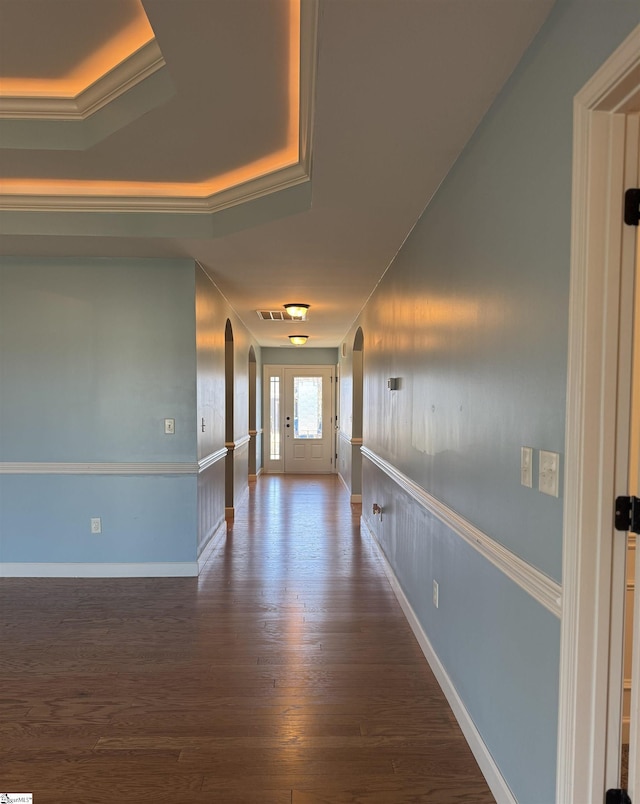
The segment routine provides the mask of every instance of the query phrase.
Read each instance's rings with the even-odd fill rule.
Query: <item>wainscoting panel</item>
[[[198,475],[198,535],[197,554],[200,559],[204,550],[217,532],[225,523],[225,459],[227,452],[226,447],[209,456],[199,462],[202,468]]]
[[[68,565],[75,565],[68,571],[74,575],[82,571],[95,575],[94,565],[104,564],[108,573],[129,571],[139,574],[138,564],[162,565],[151,568],[163,574],[197,574],[197,475],[115,474],[17,473],[2,475],[2,503],[0,507],[0,563],[5,574],[33,574],[25,565],[34,563],[34,573],[42,575],[44,565],[52,564],[51,574],[59,574]],[[91,533],[92,518],[101,519],[101,533]]]
[[[503,781],[491,787],[499,802],[512,802],[505,790],[517,790],[524,776],[535,779],[539,801],[554,801],[560,628],[558,603],[553,602],[559,591],[550,586],[550,593],[532,595],[531,584],[518,582],[520,577],[493,559],[487,535],[480,546],[464,536],[473,531],[471,523],[451,522],[449,513],[422,498],[425,492],[368,450],[363,449],[363,519],[382,551],[401,603],[405,600],[413,614],[409,618],[418,639],[435,672],[434,655],[453,709],[464,707],[462,722],[473,723],[477,737],[472,735],[474,751],[485,754],[484,772],[493,763]],[[437,607],[434,600],[434,582],[438,585]],[[538,578],[534,567],[531,577]],[[514,723],[518,725],[515,740]]]

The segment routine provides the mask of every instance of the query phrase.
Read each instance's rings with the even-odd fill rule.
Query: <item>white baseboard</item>
[[[360,494],[351,494],[350,497],[350,502],[353,504],[361,504],[362,502],[362,495]]]
[[[31,562],[8,562],[0,563],[0,577],[33,577],[50,578],[57,577],[90,578],[158,577],[190,577],[198,575],[198,562],[154,562],[132,563],[77,563],[53,562],[49,563]]]
[[[227,534],[227,527],[226,520],[221,522],[219,526],[213,532],[200,554],[198,561],[198,574],[200,574],[220,540]]]
[[[369,528],[365,519],[361,517],[362,529],[368,533],[380,559],[390,584],[427,661],[431,668],[446,698],[480,768],[498,804],[518,804],[489,751],[457,691],[433,648],[383,551],[374,534]]]

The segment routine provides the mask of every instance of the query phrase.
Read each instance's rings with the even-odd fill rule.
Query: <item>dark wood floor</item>
[[[298,477],[262,476],[199,579],[4,579],[0,584],[0,790],[34,793],[34,804],[246,802],[256,804],[463,802],[478,804],[494,801],[393,595],[368,537],[360,535],[359,515],[334,476]]]

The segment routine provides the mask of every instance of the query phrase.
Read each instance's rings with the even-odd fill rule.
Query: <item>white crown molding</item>
[[[161,463],[128,463],[114,462],[110,463],[52,462],[0,462],[0,474],[49,474],[82,475],[170,475],[198,474],[199,469],[198,464],[185,462]]]
[[[0,577],[24,577],[43,578],[66,577],[78,578],[82,577],[93,578],[154,577],[190,577],[198,575],[198,562],[188,562],[92,563],[75,563],[53,562],[49,563],[25,562],[0,562]]]
[[[215,452],[211,453],[198,461],[198,472],[201,473],[222,459],[226,457],[228,450],[226,446],[220,449]]]
[[[364,529],[370,536],[371,542],[380,558],[383,568],[398,601],[428,663],[434,674],[449,704],[471,750],[498,804],[516,804],[514,797],[467,709],[426,634],[416,614],[374,534],[370,529],[365,519],[361,518]]]
[[[309,180],[310,176],[305,164],[298,163],[204,197],[182,196],[107,195],[103,196],[77,194],[59,195],[3,193],[0,197],[0,210],[29,213],[42,212],[76,212],[113,213],[140,212],[153,213],[160,212],[212,214],[298,185]]]
[[[15,96],[4,96],[0,94],[0,119],[83,121],[164,67],[165,61],[156,40],[154,39],[144,45],[79,93],[75,97]]]
[[[430,494],[391,464],[366,447],[361,447],[362,455],[379,468],[422,507],[437,518],[549,611],[557,617],[561,616],[562,589],[558,583],[484,533],[460,515]]]

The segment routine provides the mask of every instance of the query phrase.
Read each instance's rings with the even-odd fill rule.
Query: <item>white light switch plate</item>
[[[175,434],[175,420],[172,418],[167,418],[164,420],[165,426],[165,431],[164,429],[165,434]]]
[[[560,457],[558,453],[540,450],[539,457],[539,490],[544,493],[555,497],[559,497],[559,471]]]

